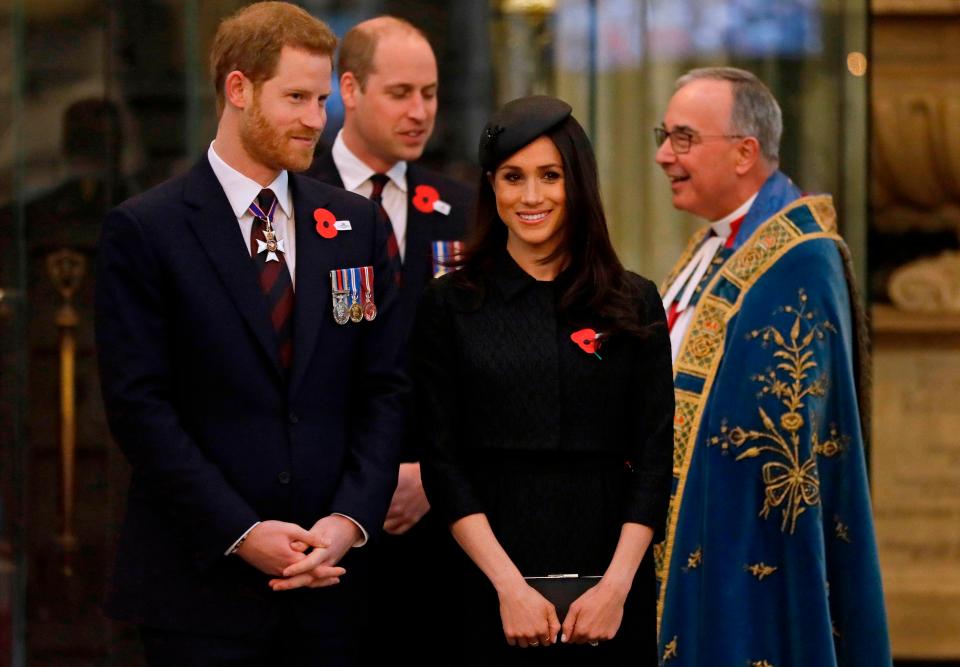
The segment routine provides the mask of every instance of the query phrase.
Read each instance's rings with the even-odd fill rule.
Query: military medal
[[[368,321],[372,321],[376,318],[377,312],[377,308],[374,302],[373,283],[373,266],[365,266],[360,268],[361,276],[361,295],[363,311],[363,317]]]
[[[344,269],[330,271],[333,309],[333,317],[335,322],[341,325],[346,324],[349,320],[349,316],[347,299],[349,292],[347,288],[347,282]]]
[[[359,278],[360,268],[350,268],[348,272],[350,284],[350,298],[349,317],[352,322],[357,323],[362,321],[364,316],[363,309],[361,304]]]
[[[432,241],[431,246],[433,261],[433,277],[437,278],[455,270],[450,264],[454,262],[460,257],[463,247],[462,241]]]
[[[274,199],[268,212],[264,213],[260,208],[256,202],[251,203],[248,209],[257,219],[261,221],[264,227],[263,231],[265,240],[257,239],[257,254],[266,252],[266,262],[275,261],[279,262],[279,257],[276,252],[285,252],[285,241],[281,239],[276,239],[276,234],[272,226],[272,221],[278,201]]]

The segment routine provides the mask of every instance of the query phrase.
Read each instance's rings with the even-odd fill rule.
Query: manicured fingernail
[[[567,637],[565,634],[561,634],[561,642],[565,643],[567,641]]]

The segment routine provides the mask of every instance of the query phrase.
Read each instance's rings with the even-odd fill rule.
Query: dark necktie
[[[389,178],[386,174],[380,173],[375,173],[370,178],[373,187],[370,195],[370,199],[377,204],[387,223],[388,227],[387,251],[388,257],[393,266],[395,274],[395,279],[398,285],[402,284],[402,263],[399,251],[398,241],[394,232],[391,219],[383,206],[382,199],[383,190]]]
[[[271,259],[271,252],[265,247],[268,242],[265,233],[267,217],[272,222],[276,201],[274,193],[268,189],[263,189],[257,199],[258,212],[252,205],[250,209],[255,215],[251,231],[250,243],[253,260],[258,270],[260,287],[265,297],[270,318],[278,339],[280,360],[283,368],[289,369],[292,358],[292,326],[294,303],[294,292],[291,277],[282,250],[272,253],[278,261]]]

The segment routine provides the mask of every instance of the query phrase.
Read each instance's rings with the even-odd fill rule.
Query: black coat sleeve
[[[632,479],[624,506],[624,521],[636,522],[653,528],[656,541],[662,538],[669,500],[672,472],[674,401],[673,375],[670,342],[661,300],[654,285],[650,281],[636,277],[641,282],[639,290],[642,301],[643,318],[649,329],[649,334],[643,342],[643,351],[636,369],[637,376],[631,384],[639,390],[636,420],[632,426],[633,439],[631,463]]]
[[[424,453],[421,462],[421,473],[426,493],[433,508],[450,524],[467,515],[484,512],[484,507],[470,480],[462,460],[461,439],[459,425],[463,422],[458,417],[463,407],[460,379],[457,372],[457,345],[451,314],[442,294],[443,287],[450,281],[443,279],[431,284],[424,293],[419,304],[411,339],[411,364],[421,436],[424,443]]]

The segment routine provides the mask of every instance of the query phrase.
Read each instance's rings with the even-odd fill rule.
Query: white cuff
[[[362,536],[359,540],[352,545],[353,548],[364,546],[367,542],[369,538],[369,534],[360,523],[351,517],[347,515],[335,512],[331,515],[341,516],[351,521],[360,529]]]
[[[225,557],[231,555],[235,553],[251,531],[253,530],[253,528],[260,524],[259,520],[252,525],[240,536],[238,540],[233,543],[224,553]]]

